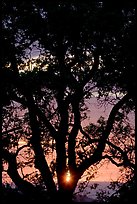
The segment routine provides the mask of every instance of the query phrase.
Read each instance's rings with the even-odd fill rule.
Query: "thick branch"
[[[121,153],[121,155],[123,158],[123,165],[125,166],[129,166],[133,168],[135,168],[135,165],[131,162],[130,161],[128,158],[127,153],[124,151],[119,147],[107,140],[106,143]]]
[[[57,160],[57,173],[59,185],[61,186],[63,184],[61,184],[64,179],[62,177],[66,172],[65,173],[66,169],[66,149],[65,145],[66,141],[66,137],[68,132],[68,106],[64,106],[66,105],[62,102],[64,102],[62,99],[59,103],[58,101],[58,107],[60,115],[60,122],[58,130],[58,137],[56,137],[56,146],[57,158],[56,162]]]
[[[117,163],[112,157],[108,155],[105,155],[101,158],[104,159],[109,159],[112,163],[118,167],[119,167],[124,165],[124,161],[120,163]]]
[[[56,139],[58,134],[57,133],[54,127],[53,126],[42,111],[36,106],[38,105],[34,105],[35,112],[41,121],[43,121],[43,122],[48,129],[53,138]]]
[[[29,147],[27,143],[26,145],[24,145],[18,148],[15,154],[16,154],[16,157],[20,151],[25,148]]]
[[[36,168],[38,168],[41,173],[43,179],[47,188],[50,193],[55,192],[56,192],[56,187],[52,177],[52,175],[50,171],[44,155],[43,149],[42,149],[40,141],[40,131],[39,124],[37,120],[37,116],[36,116],[34,103],[33,98],[30,94],[27,98],[29,113],[30,119],[30,123],[32,131],[32,134],[31,143],[33,147],[35,154],[35,162]]]
[[[85,132],[82,128],[82,126],[80,126],[80,132],[88,139],[90,144],[97,142],[99,142],[99,139],[91,139],[88,133]]]
[[[57,91],[56,97],[58,109],[58,111],[60,115],[60,121],[58,129],[58,136],[55,138],[56,142],[56,155],[57,153],[56,160],[56,167],[58,183],[59,189],[62,190],[65,184],[64,178],[66,173],[66,149],[65,145],[66,141],[66,137],[68,132],[68,104],[66,104],[64,99],[66,87],[67,87],[67,78],[65,62],[64,63],[65,55],[65,48],[63,44],[63,39],[61,35],[59,36],[57,36],[57,41],[56,54],[58,61],[58,67],[60,74],[60,80],[59,85]]]
[[[19,174],[17,168],[16,155],[12,153],[10,153],[6,150],[2,150],[2,157],[7,161],[9,165],[8,164],[8,168],[7,172],[10,177],[15,184],[23,193],[27,194],[31,194],[31,195],[36,192],[36,190],[34,186],[30,183],[25,180],[22,179]]]
[[[111,156],[106,155],[101,158],[107,158],[114,164],[118,166],[123,166],[121,165],[127,166],[131,166],[129,167],[135,168],[135,165],[129,160],[127,155],[126,152],[125,152],[119,147],[107,140],[106,143],[121,153],[121,155],[123,158],[123,162],[119,163],[118,163],[114,160],[113,160]],[[86,133],[82,128],[81,126],[80,129],[80,130],[82,134],[86,136],[86,138],[88,138],[90,144],[97,142],[99,142],[99,139],[91,139],[89,135],[89,134]]]
[[[69,135],[68,144],[68,156],[69,160],[68,161],[70,170],[73,171],[75,169],[76,165],[76,157],[75,153],[76,137],[77,136],[80,126],[80,115],[79,104],[79,100],[77,100],[79,99],[75,100],[72,102],[72,106],[74,115],[74,124],[72,129]]]
[[[54,139],[56,139],[57,135],[57,133],[55,129],[45,115],[39,108],[36,104],[33,103],[33,104],[35,111],[35,112],[41,121],[43,122],[50,132]],[[12,98],[13,100],[23,105],[23,106],[28,107],[28,105],[26,101],[22,98],[19,97],[15,95],[13,95]]]
[[[125,160],[124,159],[121,163],[117,163],[112,157],[108,155],[105,155],[101,158],[104,159],[108,159],[114,164],[118,167],[122,166],[129,167],[133,167],[131,168],[135,169],[135,164],[134,164],[129,161],[128,162]]]
[[[58,104],[58,111],[60,115],[60,122],[58,130],[58,135],[60,135],[60,137],[66,137],[66,136],[68,132],[68,107],[69,103],[68,105],[59,95],[57,100]]]
[[[108,139],[111,130],[113,126],[115,119],[115,117],[118,111],[122,106],[129,98],[129,95],[128,94],[124,96],[121,100],[116,103],[118,104],[115,104],[110,113],[107,123],[106,127],[104,131],[96,149],[91,157],[86,159],[80,164],[79,168],[78,168],[81,173],[82,175],[84,171],[92,165],[101,160],[102,158],[102,154],[105,148],[107,137]]]
[[[102,136],[100,140],[99,144],[97,148],[97,151],[96,150],[95,155],[96,153],[97,152],[101,155],[103,152],[105,148],[106,141],[109,136],[110,133],[113,127],[113,125],[115,121],[115,117],[118,112],[118,111],[123,105],[124,104],[126,103],[129,98],[129,96],[127,93],[121,100],[116,103],[112,109],[108,118],[106,127],[103,133],[102,132]]]

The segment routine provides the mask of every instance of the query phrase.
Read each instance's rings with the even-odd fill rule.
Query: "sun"
[[[71,180],[71,175],[69,169],[66,174],[66,182],[70,182]]]

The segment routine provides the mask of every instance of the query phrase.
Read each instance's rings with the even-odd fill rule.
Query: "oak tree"
[[[78,182],[86,170],[106,159],[118,166],[123,166],[130,169],[133,173],[135,164],[134,135],[134,130],[130,125],[127,119],[130,112],[134,110],[135,102],[135,54],[134,50],[135,46],[135,6],[133,1],[109,2],[104,0],[100,1],[95,0],[91,1],[40,1],[34,0],[28,1],[2,0],[2,57],[1,80],[2,84],[1,88],[2,100],[2,157],[4,162],[8,164],[7,172],[11,179],[23,193],[35,196],[43,189],[47,190],[47,199],[71,200]],[[91,120],[88,125],[87,115],[91,107],[87,106],[88,101],[92,101],[95,97],[102,104],[111,104],[111,110],[107,119],[100,117],[95,125]],[[24,169],[29,167],[34,169],[32,175],[23,173]],[[91,119],[94,119],[94,115],[90,115]],[[86,125],[82,122],[86,120]]]

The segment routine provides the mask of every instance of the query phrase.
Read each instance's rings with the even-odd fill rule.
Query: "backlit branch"
[[[25,148],[29,146],[29,144],[25,144],[27,145],[24,145],[18,148],[15,154],[16,154],[16,157],[20,151]]]
[[[80,126],[80,115],[79,104],[79,100],[77,99],[78,100],[74,100],[72,103],[72,107],[74,115],[74,123],[71,131],[69,135],[68,144],[68,151],[69,161],[69,165],[70,167],[75,169],[76,165],[76,157],[75,153],[76,137],[77,136]]]
[[[41,121],[43,122],[50,132],[54,139],[57,137],[57,133],[55,129],[49,121],[45,115],[39,108],[36,104],[33,103],[32,106],[33,104],[35,112]],[[14,95],[13,97],[12,95],[12,99],[21,104],[27,108],[28,106],[28,105],[25,99],[23,98],[21,98],[16,95]]]
[[[2,152],[2,158],[4,158],[8,163],[8,168],[7,172],[10,177],[15,184],[17,186],[18,186],[21,191],[27,194],[32,194],[36,192],[36,190],[34,186],[30,183],[27,181],[22,179],[19,174],[17,169],[16,154],[10,153],[9,154],[8,150],[3,149]]]
[[[115,104],[110,113],[105,130],[103,131],[102,136],[99,141],[98,145],[96,149],[91,157],[86,159],[82,162],[78,168],[81,173],[82,175],[84,171],[92,165],[96,163],[102,159],[102,154],[105,148],[107,138],[108,138],[114,123],[116,114],[118,113],[118,111],[122,106],[129,98],[129,95],[128,94],[126,95],[119,101]]]
[[[99,142],[99,139],[91,139],[89,134],[85,132],[82,128],[82,126],[80,126],[80,132],[89,140],[89,144],[96,143],[94,142]]]
[[[41,146],[40,140],[40,136],[41,132],[40,133],[40,128],[39,124],[37,120],[37,116],[35,110],[34,101],[32,96],[28,94],[27,99],[28,108],[29,112],[30,124],[32,132],[32,134],[31,143],[35,153],[35,164],[36,168],[38,168],[42,176],[43,180],[44,181],[46,186],[50,193],[54,192],[56,191],[56,187],[54,182],[52,178],[52,174],[51,173],[44,155],[44,152]]]
[[[117,163],[112,157],[108,155],[104,155],[103,157],[102,155],[102,159],[109,159],[112,163],[118,167],[119,167],[124,165],[124,161],[120,163]]]
[[[130,161],[128,158],[127,153],[124,151],[119,147],[107,140],[106,143],[121,153],[121,155],[123,158],[123,165],[133,167],[131,168],[135,168],[135,164],[134,164],[131,162]]]

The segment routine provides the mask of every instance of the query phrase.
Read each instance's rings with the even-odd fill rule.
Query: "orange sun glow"
[[[71,178],[71,175],[69,169],[66,174],[66,182],[70,182]]]

